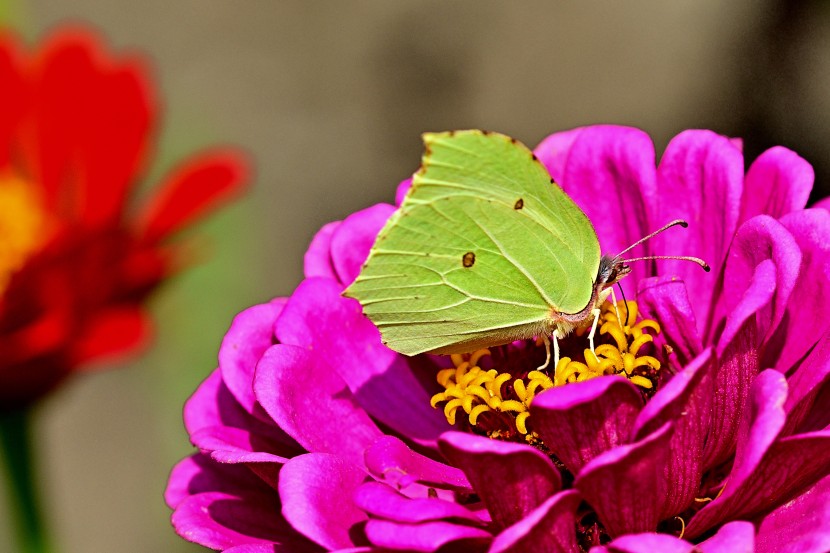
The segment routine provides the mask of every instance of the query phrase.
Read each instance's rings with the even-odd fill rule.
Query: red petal
[[[249,164],[241,153],[229,150],[216,150],[194,156],[178,167],[161,186],[161,189],[147,205],[141,218],[141,231],[146,239],[153,241],[162,239],[186,226],[238,193],[249,178]]]
[[[26,97],[22,55],[15,36],[0,32],[0,85],[0,171],[11,163],[13,155],[12,147],[18,125],[25,111]]]
[[[71,357],[73,366],[104,356],[109,356],[124,353],[141,345],[149,335],[150,327],[149,320],[144,312],[138,307],[129,306],[112,308],[98,314],[74,346]]]

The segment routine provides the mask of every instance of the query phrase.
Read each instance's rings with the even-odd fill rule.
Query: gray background
[[[257,176],[251,194],[190,234],[203,240],[208,260],[160,290],[151,304],[157,323],[157,342],[144,356],[116,370],[80,376],[39,406],[37,422],[41,480],[58,549],[64,553],[174,551],[198,551],[173,534],[161,496],[170,466],[191,451],[181,423],[181,404],[215,364],[218,345],[233,315],[250,304],[289,293],[301,278],[302,254],[317,227],[373,203],[392,200],[396,184],[418,166],[421,131],[473,127],[503,131],[532,146],[552,131],[599,122],[635,125],[649,131],[660,151],[673,134],[693,126],[745,137],[748,156],[776,142],[792,147],[813,162],[825,187],[830,163],[830,20],[825,3],[702,0],[605,2],[376,1],[60,0],[18,0],[5,6],[7,16],[31,41],[62,20],[87,22],[101,29],[117,49],[137,49],[152,57],[165,108],[148,183],[187,153],[213,143],[239,144],[256,158]],[[0,551],[10,551],[7,523],[0,515]]]

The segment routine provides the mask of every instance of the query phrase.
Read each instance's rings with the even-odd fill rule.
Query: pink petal
[[[451,551],[467,551],[466,546],[471,551],[481,551],[491,538],[491,534],[484,530],[468,526],[446,522],[430,522],[419,524],[402,524],[388,521],[372,519],[366,524],[365,531],[368,538],[372,544],[395,550],[434,552],[445,546]]]
[[[729,252],[724,275],[724,291],[716,311],[716,321],[732,312],[744,299],[744,293],[749,290],[753,274],[761,263],[772,262],[775,269],[775,293],[770,303],[760,307],[756,316],[759,339],[766,341],[779,325],[785,313],[792,292],[797,281],[802,259],[801,252],[794,238],[781,223],[767,216],[758,216],[743,224],[738,231]]]
[[[276,424],[310,452],[334,453],[357,465],[362,465],[364,452],[382,433],[364,411],[359,407],[343,381],[319,355],[307,349],[295,346],[278,344],[267,350],[258,365],[254,386],[257,399]]]
[[[561,488],[561,477],[549,458],[531,446],[493,440],[480,436],[458,432],[448,432],[441,436],[439,443],[442,452],[452,465],[462,469],[472,484],[475,491],[486,506],[497,528],[502,529],[522,519]]]
[[[441,412],[430,407],[431,390],[426,390],[413,374],[404,358],[382,344],[378,329],[362,314],[359,302],[341,296],[342,287],[331,279],[315,278],[307,279],[296,289],[277,322],[276,330],[280,343],[302,346],[315,351],[321,358],[333,360],[332,367],[348,386],[360,405],[375,418],[401,434],[422,444],[434,445],[436,438],[448,427]]]
[[[496,536],[487,553],[579,553],[575,532],[576,510],[579,506],[581,498],[576,490],[567,490],[550,497],[532,512]]]
[[[711,374],[713,362],[711,350],[707,349],[659,390],[640,413],[634,427],[634,439],[642,439],[668,422],[674,422],[674,433],[671,438],[669,448],[669,461],[665,468],[664,478],[669,483],[666,496],[663,501],[660,518],[664,519],[682,512],[692,503],[699,489],[703,471],[703,448],[709,426],[711,407]]]
[[[798,553],[814,551],[830,551],[830,476],[826,476],[815,485],[795,499],[784,504],[762,519],[758,528],[756,553]]]
[[[787,427],[790,432],[798,427],[805,422],[813,429],[820,429],[826,427],[829,411],[816,404],[816,400],[830,381],[830,333],[825,333],[818,343],[804,360],[800,362],[792,375],[788,380],[789,392],[785,406],[785,410],[788,414]]]
[[[826,210],[830,210],[830,197],[821,200],[815,203],[812,207],[824,209]]]
[[[395,203],[396,206],[400,206],[402,204],[405,197],[411,187],[412,183],[412,178],[408,178],[400,182],[396,190]]]
[[[395,210],[394,206],[387,204],[377,204],[348,216],[335,230],[331,242],[331,254],[334,266],[340,281],[345,287],[351,284],[357,277],[363,264],[366,260],[378,234],[388,219]]]
[[[763,214],[769,215],[777,219],[791,212],[802,210],[806,205],[814,180],[814,170],[808,162],[789,149],[778,146],[765,151],[753,162],[746,174],[740,222],[746,221],[756,215]]]
[[[198,453],[180,461],[172,470],[165,493],[165,500],[170,508],[176,508],[185,498],[204,492],[221,492],[232,495],[239,495],[262,488],[267,489],[259,478],[244,466],[223,465],[215,462],[205,455]]]
[[[547,137],[536,149],[535,153],[563,189],[584,211],[595,227],[603,253],[615,255],[654,230],[650,217],[653,203],[656,196],[654,147],[648,135],[639,129],[616,126],[591,126]],[[649,266],[643,262],[633,265],[632,274],[622,282],[628,292],[633,292],[639,280],[650,275]],[[648,246],[642,245],[628,253],[626,257],[637,257],[648,254]]]
[[[783,322],[767,346],[767,353],[765,357],[770,359],[766,366],[775,366],[778,370],[787,373],[794,364],[806,354],[818,338],[830,331],[830,319],[827,315],[830,310],[830,242],[827,238],[830,234],[830,213],[820,209],[811,209],[784,216],[780,222],[794,237],[802,254],[802,262],[797,282],[790,296]]]
[[[593,507],[609,534],[613,537],[634,533],[655,531],[660,520],[661,506],[668,491],[668,483],[664,476],[669,459],[669,446],[673,431],[672,423],[668,423],[647,438],[629,445],[618,446],[595,458],[582,469],[574,482],[574,487],[580,491],[587,502]]]
[[[341,223],[340,221],[334,221],[326,224],[315,234],[304,257],[304,275],[306,278],[319,277],[323,277],[337,280],[337,275],[331,257],[331,245],[332,237],[335,231]]]
[[[308,538],[328,549],[344,548],[355,545],[350,536],[351,527],[367,519],[366,515],[352,501],[353,494],[362,483],[366,475],[359,467],[336,455],[313,453],[294,458],[284,465],[280,473],[279,486],[279,495],[282,501],[282,514],[292,527]]]
[[[607,376],[588,380],[550,389],[534,398],[531,408],[531,419],[534,429],[554,455],[574,474],[578,473],[584,465],[602,453],[628,441],[636,418],[643,405],[642,396],[635,386],[625,379],[615,376]]]
[[[733,521],[722,526],[715,535],[700,543],[698,547],[702,553],[755,553],[755,529],[752,523],[744,521]]]
[[[354,501],[357,506],[366,512],[373,518],[377,518],[404,523],[418,523],[448,519],[459,521],[466,521],[471,524],[481,526],[482,521],[471,511],[457,503],[436,497],[427,497],[411,498],[397,491],[388,485],[375,482],[368,482],[359,487],[354,496]]]
[[[653,319],[659,322],[661,329],[661,334],[672,348],[677,358],[676,365],[684,366],[697,356],[702,349],[701,337],[697,329],[693,308],[689,299],[685,283],[675,277],[664,276],[645,279],[640,282],[637,297],[639,305],[644,317]]]
[[[605,546],[609,553],[696,553],[697,550],[695,545],[673,536],[667,534],[649,533],[641,533],[622,536],[614,540]]]
[[[413,451],[399,439],[391,436],[382,436],[365,453],[365,464],[371,474],[377,479],[388,483],[404,490],[415,483],[435,488],[456,490],[466,493],[471,492],[471,486],[463,472],[459,469],[436,461]]]
[[[253,306],[239,313],[234,319],[222,342],[219,352],[219,365],[224,383],[242,407],[250,413],[256,414],[253,385],[255,368],[265,350],[275,343],[273,330],[274,324],[286,303],[286,299],[278,298],[268,303]]]
[[[685,219],[690,225],[686,231],[674,230],[655,238],[651,247],[652,251],[664,254],[699,256],[712,267],[712,273],[706,273],[693,263],[681,261],[657,261],[658,274],[676,276],[685,282],[688,290],[694,291],[693,303],[699,332],[704,336],[715,289],[727,250],[737,227],[743,184],[743,160],[741,152],[727,138],[708,131],[689,130],[680,134],[669,143],[658,167],[657,185],[658,189],[657,212],[653,220],[655,225],[666,223],[674,219]]]

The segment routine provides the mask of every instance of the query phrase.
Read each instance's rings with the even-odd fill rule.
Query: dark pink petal
[[[560,475],[548,457],[529,445],[498,441],[476,435],[458,432],[446,432],[439,441],[440,450],[452,465],[462,469],[472,484],[475,491],[487,508],[497,528],[503,529],[522,519],[560,489],[562,484]]]
[[[297,443],[272,422],[266,423],[251,415],[240,406],[223,382],[221,373],[218,368],[203,382],[184,406],[184,421],[192,442],[197,447],[206,452],[210,452],[213,458],[221,462],[284,462],[285,458],[304,452]]]
[[[825,209],[826,210],[830,210],[830,197],[821,200],[815,203],[812,207]]]
[[[615,255],[652,231],[650,218],[651,202],[656,198],[655,163],[654,147],[648,135],[639,129],[616,126],[592,126],[546,138],[536,149],[535,153],[561,187],[584,211],[595,227],[603,253]],[[633,292],[639,279],[649,276],[648,263],[632,264],[632,274],[622,282],[628,292]],[[639,257],[649,252],[647,244],[626,253],[626,257]]]
[[[222,492],[233,495],[243,494],[247,490],[256,490],[262,487],[262,481],[249,470],[242,466],[223,465],[215,462],[205,455],[198,453],[180,461],[172,470],[165,493],[165,500],[170,507],[174,508],[182,501],[189,496],[204,492]]]
[[[315,234],[304,256],[304,275],[306,278],[319,277],[323,277],[337,280],[337,275],[331,257],[331,245],[332,237],[335,231],[341,223],[340,221],[334,221],[326,224]]]
[[[366,260],[378,234],[390,216],[395,211],[395,207],[388,204],[378,204],[355,213],[346,218],[334,231],[331,242],[331,254],[334,266],[340,282],[345,286],[351,284],[357,277],[363,264]]]
[[[377,479],[395,486],[399,489],[405,489],[416,483],[441,489],[449,489],[467,492],[471,491],[471,486],[463,472],[459,469],[436,461],[413,451],[399,439],[391,436],[382,436],[365,453],[365,464],[370,473]]]
[[[737,227],[743,184],[743,158],[741,152],[727,138],[708,131],[689,130],[676,136],[667,147],[659,165],[657,179],[658,187],[657,212],[652,220],[654,225],[664,224],[675,219],[685,219],[691,226],[686,230],[675,229],[653,239],[651,251],[662,254],[689,255],[700,257],[712,267],[712,273],[706,273],[693,263],[682,261],[657,261],[658,274],[676,276],[685,282],[688,290],[693,291],[693,302],[699,332],[703,335],[708,321],[714,292],[727,250]]]
[[[746,221],[756,215],[765,214],[777,219],[789,213],[803,209],[806,205],[814,180],[814,170],[808,162],[789,149],[778,146],[765,151],[752,163],[745,177],[742,211],[740,222]]]
[[[629,441],[634,422],[643,405],[642,396],[635,386],[625,379],[615,376],[607,376],[588,380],[550,389],[534,398],[531,408],[531,419],[534,429],[554,455],[574,474],[578,473],[584,465],[605,451]]]
[[[477,525],[481,525],[481,520],[469,510],[457,503],[436,497],[427,497],[411,498],[397,491],[388,485],[375,482],[367,482],[358,488],[354,496],[354,501],[357,506],[368,513],[373,518],[377,518],[404,523],[418,523],[430,521],[444,520],[465,521]]]
[[[605,546],[606,550],[610,553],[695,553],[698,551],[694,545],[683,540],[667,534],[649,533],[640,533],[622,536],[614,540]]]
[[[245,410],[253,414],[257,412],[255,408],[256,400],[253,389],[255,367],[265,350],[275,343],[274,334],[274,324],[286,303],[286,298],[278,298],[268,303],[253,306],[239,313],[234,319],[222,342],[219,352],[219,366],[222,373],[223,380],[233,395]]]
[[[830,333],[826,333],[821,337],[819,342],[796,369],[788,380],[789,391],[785,408],[788,415],[787,428],[790,432],[805,422],[814,430],[825,428],[830,411],[816,402],[830,381]]]
[[[365,412],[361,409],[341,378],[320,355],[305,348],[289,345],[278,344],[267,350],[258,364],[254,386],[258,401],[279,426],[309,452],[334,453],[357,465],[363,465],[363,451],[383,434]]]
[[[642,439],[668,422],[674,422],[674,433],[671,438],[669,460],[665,468],[664,478],[669,482],[659,518],[664,519],[682,512],[692,503],[699,489],[703,471],[703,447],[709,425],[711,410],[711,373],[713,362],[711,350],[707,349],[659,390],[640,413],[634,426],[634,436],[636,440]]]
[[[637,297],[639,305],[644,317],[653,319],[659,322],[661,329],[661,335],[673,349],[676,359],[671,361],[679,366],[684,366],[697,356],[702,349],[701,337],[697,329],[694,313],[684,281],[671,276],[664,276],[645,279],[640,282]]]
[[[756,553],[793,553],[830,551],[830,476],[826,476],[815,485],[795,499],[784,504],[763,518],[758,528]]]
[[[579,553],[580,550],[576,542],[575,527],[576,522],[575,515],[581,499],[575,489],[560,492],[549,498],[532,512],[496,536],[487,553]]]
[[[412,178],[408,178],[400,182],[396,190],[395,203],[396,206],[400,206],[402,204],[405,197],[411,187],[412,183]]]
[[[430,407],[431,391],[427,391],[413,374],[404,358],[382,344],[378,329],[362,314],[359,302],[341,296],[342,287],[332,279],[312,278],[301,283],[292,295],[276,325],[276,332],[280,342],[309,348],[322,358],[328,360],[333,370],[343,379],[362,407],[375,418],[401,434],[422,444],[434,445],[436,439],[448,426],[440,411]],[[341,227],[347,227],[348,219]]]
[[[786,417],[783,406],[786,400],[787,387],[783,375],[772,369],[759,374],[752,388],[751,400],[747,407],[751,418],[746,428],[742,430],[733,468],[722,494],[696,514],[691,520],[687,528],[687,534],[693,538],[724,520],[754,516],[767,511],[813,484],[827,473],[830,462],[830,430],[780,438]]]
[[[303,552],[320,551],[285,524],[284,520],[279,515],[279,502],[276,494],[249,492],[238,496],[219,492],[205,492],[188,497],[178,505],[171,518],[174,528],[179,535],[188,540],[209,548],[222,550],[235,546],[249,544],[268,544],[281,543],[293,547],[292,551]]]
[[[766,260],[757,266],[751,282],[740,303],[727,318],[725,327],[720,336],[718,346],[718,365],[714,380],[711,426],[704,450],[704,469],[712,468],[725,460],[734,452],[736,438],[752,380],[759,370],[757,349],[759,341],[755,314],[771,301],[775,290],[775,268],[771,260]]]
[[[247,544],[245,545],[237,546],[224,550],[224,553],[293,553],[294,550],[291,545],[269,544]]]
[[[772,366],[787,374],[792,366],[806,354],[819,337],[830,331],[830,319],[827,315],[830,310],[830,239],[830,213],[820,209],[811,209],[790,214],[781,219],[781,223],[794,237],[802,253],[802,263],[797,282],[786,307],[786,314],[778,330],[768,343],[765,358],[769,360],[766,366]]]
[[[481,552],[492,537],[490,533],[482,529],[448,522],[428,522],[420,524],[403,524],[381,520],[369,520],[366,524],[365,533],[372,544],[390,549],[422,552],[434,552],[449,544],[454,544],[448,551],[460,551]]]
[[[305,536],[328,549],[344,548],[355,545],[349,535],[353,526],[365,520],[366,516],[352,501],[353,495],[366,476],[365,472],[357,466],[338,456],[329,454],[311,453],[294,458],[284,465],[280,473],[279,484],[279,496],[282,502],[282,514],[291,526]]]
[[[715,535],[700,543],[698,547],[702,553],[755,553],[755,529],[752,523],[745,521],[733,521],[722,526]]]
[[[724,290],[716,312],[716,322],[734,311],[738,305],[745,301],[744,294],[749,291],[754,273],[760,264],[772,262],[775,269],[775,291],[771,302],[760,307],[756,315],[759,339],[766,341],[778,326],[785,313],[789,299],[797,281],[802,259],[801,252],[794,238],[782,224],[768,216],[762,215],[754,218],[743,224],[738,231],[728,254],[724,276]]]
[[[595,458],[583,468],[574,482],[574,486],[594,509],[610,535],[614,537],[626,534],[655,531],[660,520],[661,506],[666,496],[668,483],[664,476],[669,457],[669,446],[673,430],[670,422],[646,438],[631,444],[616,447]]]

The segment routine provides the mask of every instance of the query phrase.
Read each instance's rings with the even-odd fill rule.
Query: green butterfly
[[[425,134],[422,164],[404,201],[382,229],[357,279],[343,294],[360,302],[367,317],[380,329],[385,345],[404,355],[463,353],[527,338],[552,336],[558,362],[558,340],[593,317],[594,322],[590,336],[591,350],[600,306],[609,294],[612,285],[631,271],[619,256],[602,256],[596,232],[584,212],[556,185],[545,168],[527,147],[506,135],[470,130]],[[672,221],[664,229],[685,222]]]

